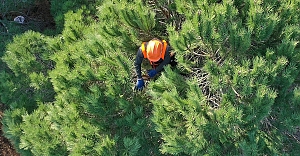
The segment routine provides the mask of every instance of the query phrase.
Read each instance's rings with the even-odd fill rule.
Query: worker
[[[171,56],[170,52],[171,48],[165,40],[160,40],[156,38],[155,38],[147,42],[143,42],[139,49],[137,53],[135,62],[135,66],[137,77],[138,78],[136,83],[135,90],[142,90],[144,86],[144,81],[141,74],[141,65],[144,58],[149,60],[152,67],[152,69],[147,71],[149,77],[152,78],[158,73],[163,70],[164,66],[168,64],[176,65],[175,59],[175,55]]]

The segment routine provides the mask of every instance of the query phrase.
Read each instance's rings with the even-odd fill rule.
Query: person
[[[149,60],[152,67],[152,69],[147,71],[149,77],[152,78],[158,73],[162,71],[165,65],[170,64],[175,65],[175,56],[173,53],[171,57],[171,51],[170,53],[171,48],[165,40],[162,40],[155,38],[147,42],[143,42],[139,48],[136,56],[135,63],[135,68],[137,76],[137,80],[135,88],[135,90],[142,90],[145,84],[141,74],[141,65],[144,59],[148,59]]]

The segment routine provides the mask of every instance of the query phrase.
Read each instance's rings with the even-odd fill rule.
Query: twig
[[[285,132],[285,134],[294,139],[298,142],[296,143],[300,143],[300,141],[295,135],[291,134],[290,134],[287,132]]]
[[[194,52],[192,53],[195,54],[195,55],[205,57],[210,55],[205,55]]]
[[[241,97],[235,89],[231,86],[232,89],[236,95],[240,98],[241,98]]]

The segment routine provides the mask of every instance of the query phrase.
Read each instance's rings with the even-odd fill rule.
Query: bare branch
[[[198,56],[207,57],[209,57],[209,55],[201,54],[194,52],[192,53]]]
[[[240,94],[232,87],[234,86],[231,86],[232,89],[236,95],[237,96],[240,98],[241,98]]]

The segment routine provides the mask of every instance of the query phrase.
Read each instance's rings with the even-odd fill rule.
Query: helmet
[[[147,47],[147,57],[150,61],[155,62],[159,61],[161,57],[161,54],[163,49],[163,45],[161,41],[157,40],[152,40],[148,42]]]

